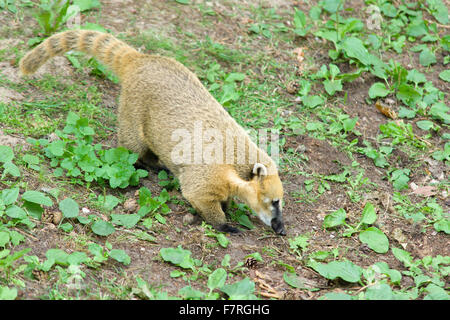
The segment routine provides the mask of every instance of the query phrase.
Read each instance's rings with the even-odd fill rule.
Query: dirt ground
[[[344,166],[350,167],[353,161],[348,154],[334,146],[329,141],[316,139],[305,135],[287,136],[283,151],[300,148],[309,160],[281,170],[280,174],[285,190],[283,213],[287,232],[287,237],[276,236],[254,217],[250,216],[255,229],[228,236],[232,243],[226,248],[217,247],[213,238],[206,236],[199,219],[192,217],[188,205],[170,203],[171,213],[166,216],[167,224],[158,226],[158,230],[153,232],[158,241],[150,242],[137,239],[122,229],[107,238],[93,235],[87,226],[74,223],[74,230],[68,234],[50,224],[42,223],[26,236],[27,241],[18,248],[32,248],[32,254],[43,259],[49,248],[63,248],[67,252],[80,249],[85,238],[104,245],[107,240],[117,249],[124,249],[131,258],[131,263],[127,267],[110,261],[102,267],[101,272],[88,272],[89,282],[96,283],[114,282],[114,286],[131,288],[137,276],[173,296],[186,285],[185,279],[171,277],[169,272],[175,268],[162,260],[159,255],[160,248],[182,246],[192,252],[192,256],[208,265],[219,265],[226,254],[230,254],[232,264],[246,260],[246,256],[259,251],[264,261],[257,263],[255,267],[242,271],[236,279],[247,276],[257,280],[262,278],[284,299],[316,299],[328,292],[342,292],[360,287],[337,281],[329,281],[304,264],[290,251],[288,239],[305,233],[309,238],[308,252],[339,248],[338,259],[347,259],[363,268],[384,260],[393,269],[404,270],[404,266],[391,253],[377,254],[361,243],[356,235],[341,238],[339,230],[323,230],[322,225],[324,216],[342,207],[346,210],[349,224],[356,224],[366,201],[370,201],[377,209],[378,218],[375,225],[387,235],[391,246],[402,247],[393,233],[400,229],[405,238],[406,248],[416,258],[439,255],[450,256],[449,238],[444,232],[437,232],[431,227],[424,228],[402,217],[392,205],[393,188],[384,171],[374,166],[373,161],[362,155],[358,158],[367,178],[377,186],[367,186],[360,202],[352,202],[346,193],[347,189],[341,183],[329,182],[330,188],[315,201],[301,201],[297,196],[308,177],[294,173],[298,171],[323,175],[339,174]],[[147,30],[181,42],[179,29],[203,39],[206,35],[216,42],[238,50],[240,41],[248,37],[246,19],[253,19],[251,11],[235,12],[247,2],[255,5],[254,1],[241,1],[239,8],[231,1],[207,1],[205,5],[213,8],[219,15],[209,18],[209,28],[199,24],[203,17],[201,12],[193,5],[180,6],[165,0],[146,1],[142,0],[104,1],[100,12],[82,16],[83,20],[99,24],[124,37],[134,37]],[[350,117],[358,117],[358,129],[363,135],[358,139],[374,140],[379,133],[379,125],[386,122],[386,118],[366,102],[367,92],[376,79],[368,74],[343,86],[348,100],[343,108]],[[65,58],[56,58],[39,71],[36,78],[49,74],[61,77],[62,81],[91,84],[95,83],[101,90],[103,107],[116,111],[120,86],[107,80],[77,73]],[[318,65],[327,59],[328,47],[310,37],[296,39],[291,43],[282,43],[268,47],[268,54],[280,61],[294,64],[295,56],[290,53],[297,47],[311,48],[305,52],[311,55]],[[410,163],[409,156],[397,150],[397,158],[404,168],[411,167],[410,181],[422,186],[433,179],[441,179],[449,173],[443,162],[436,162],[425,155],[415,163]],[[23,54],[27,49],[26,43],[37,27],[36,21],[21,22],[11,13],[3,11],[0,16],[0,25],[10,25],[10,36],[0,35],[0,48],[16,45]],[[19,299],[34,299],[47,295],[57,279],[56,275],[41,281],[26,279],[26,287],[19,291]],[[38,90],[26,92],[15,91],[9,87],[0,87],[0,102],[40,100],[44,94]],[[150,171],[149,177],[137,187],[130,187],[124,190],[109,190],[110,194],[132,199],[136,190],[145,185],[156,195],[163,189],[158,184],[157,172]],[[307,10],[308,5],[300,1],[256,1],[266,8],[274,7],[285,23],[288,19],[287,13],[295,7]],[[0,74],[13,83],[22,83],[17,71],[16,57],[0,61]],[[295,271],[306,287],[319,290],[294,289],[283,280],[284,266],[276,261],[294,266]],[[24,135],[0,132],[0,144],[28,147]],[[278,87],[292,103],[287,109],[300,112],[295,103],[295,97],[285,92],[286,75],[280,74]],[[24,171],[23,178],[30,188],[37,190],[50,187]],[[90,192],[81,186],[73,186],[73,191],[87,197]],[[441,90],[448,90],[440,79],[433,79],[434,85]],[[111,296],[101,290],[94,295],[86,294],[86,298]],[[420,71],[421,67],[416,58],[404,57]],[[438,201],[448,210],[448,199],[439,194]],[[201,289],[206,280],[191,282],[193,288]],[[115,135],[102,142],[112,146],[116,145]],[[345,5],[358,9],[360,1],[353,1]],[[182,200],[180,191],[171,191],[172,195]],[[113,213],[124,212],[121,203]],[[404,276],[402,286],[407,286],[410,279]],[[263,294],[265,289],[259,284],[256,291]],[[0,123],[0,130],[9,129]],[[417,196],[411,195],[411,199],[422,200]],[[356,169],[351,175],[358,175]],[[197,4],[203,1],[190,1]]]

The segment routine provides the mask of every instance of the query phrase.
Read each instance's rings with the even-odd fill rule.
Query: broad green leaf
[[[12,161],[14,158],[14,154],[12,148],[8,146],[0,145],[0,162],[4,163]]]
[[[125,265],[129,265],[131,261],[131,259],[125,251],[120,249],[112,249],[108,254],[109,256],[117,261],[122,263]]]
[[[447,82],[450,82],[450,70],[448,69],[443,71],[439,74],[439,77],[443,80]]]
[[[68,255],[67,260],[68,264],[71,265],[79,265],[88,261],[89,261],[89,259],[86,254],[87,253],[76,251]]]
[[[4,172],[2,178],[7,174],[9,174],[14,177],[20,177],[20,171],[18,167],[13,163],[10,161],[3,164]]]
[[[420,64],[426,67],[437,62],[435,54],[427,48],[426,48],[420,53],[419,58],[419,60]]]
[[[0,231],[0,247],[4,247],[3,248],[9,243],[10,239],[9,233],[5,231]]]
[[[314,108],[318,106],[319,105],[323,104],[325,100],[321,97],[316,95],[311,95],[313,96],[307,96],[303,97],[302,102],[305,106],[306,107],[310,108]]]
[[[420,93],[411,86],[407,84],[404,83],[399,86],[396,96],[399,99],[405,104],[409,106],[414,107],[416,104],[421,98],[422,97]]]
[[[288,271],[284,272],[283,277],[284,281],[289,285],[294,288],[304,288],[305,286],[304,284],[299,278],[295,272],[286,272]]]
[[[361,223],[369,224],[373,224],[376,221],[377,217],[374,206],[369,202],[367,202],[363,210],[361,219]]]
[[[10,288],[6,286],[0,286],[0,300],[15,300],[17,296],[17,289],[15,288]]]
[[[68,265],[68,260],[69,254],[68,254],[61,249],[50,249],[46,252],[46,256],[48,260],[51,260],[55,262],[53,263],[64,265]]]
[[[191,251],[183,249],[180,244],[177,248],[163,248],[160,250],[160,254],[163,259],[168,262],[170,262],[175,265],[179,266],[185,269],[190,269],[194,270],[195,266],[194,261],[191,256]]]
[[[94,233],[101,236],[107,236],[111,234],[115,231],[115,229],[112,224],[106,221],[100,220],[99,221],[95,221],[92,225],[91,228]]]
[[[391,287],[389,285],[381,283],[381,284],[377,283],[377,284],[369,286],[366,290],[365,295],[365,299],[370,300],[393,300],[393,296]]]
[[[207,285],[208,287],[211,291],[215,289],[223,287],[225,283],[227,277],[227,273],[224,268],[219,268],[212,272],[208,278],[208,281]]]
[[[356,265],[349,261],[333,261],[327,264],[317,264],[312,267],[324,277],[328,279],[333,280],[339,277],[345,281],[354,283],[359,281],[362,273],[362,268]]]
[[[66,143],[62,140],[58,140],[51,142],[48,147],[51,153],[55,156],[60,157],[64,154],[64,150]]]
[[[389,90],[385,87],[385,84],[380,82],[376,82],[370,87],[369,92],[369,97],[372,99],[379,97],[384,97],[388,95],[389,94]]]
[[[77,202],[70,198],[66,198],[59,203],[59,208],[65,218],[73,218],[78,216],[79,212],[79,207],[77,203]]]
[[[6,211],[6,215],[12,218],[17,219],[23,219],[27,217],[27,213],[21,208],[15,205],[11,205]]]
[[[388,251],[389,247],[389,243],[388,239],[384,233],[382,231],[375,227],[369,227],[369,228],[363,231],[359,234],[359,238],[361,242],[365,243],[373,250],[378,253],[385,253]]]
[[[114,224],[123,226],[127,228],[132,228],[138,223],[141,218],[142,217],[138,214],[111,214],[112,223]]]
[[[420,72],[415,69],[411,69],[413,70],[408,71],[407,80],[413,82],[417,84],[426,82],[427,80],[424,74]]]
[[[341,225],[345,223],[346,215],[346,211],[342,208],[341,208],[326,216],[325,216],[323,224],[323,228],[332,228]]]
[[[30,202],[42,205],[48,206],[52,206],[53,204],[52,200],[44,194],[42,192],[34,191],[27,191],[22,195],[22,199]]]
[[[227,297],[231,300],[249,300],[249,299],[253,300],[257,298],[254,294],[255,288],[255,283],[248,278],[243,279],[243,280],[236,282],[232,284],[225,285],[219,289],[229,296]]]
[[[19,188],[13,188],[11,189],[3,189],[3,191],[1,193],[1,199],[4,205],[9,205],[13,204],[17,200],[19,193]]]
[[[179,290],[178,291],[178,295],[180,295],[183,299],[188,300],[197,300],[204,299],[205,295],[205,293],[201,291],[194,289],[189,285],[184,287]]]
[[[416,124],[420,129],[427,131],[433,128],[434,127],[434,123],[432,121],[426,120],[420,120],[422,121],[417,121]]]
[[[73,4],[78,6],[80,9],[80,11],[86,11],[95,8],[100,8],[101,6],[101,4],[99,0],[73,0]]]
[[[103,206],[102,207],[106,209],[107,210],[112,210],[119,204],[120,200],[116,197],[112,195],[106,195],[106,197],[102,195],[99,195],[98,198],[99,203]]]

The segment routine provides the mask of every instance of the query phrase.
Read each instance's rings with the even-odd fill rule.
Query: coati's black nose
[[[273,218],[271,221],[271,225],[273,230],[278,234],[284,236],[286,235],[286,231],[285,230],[284,225],[281,219],[277,218]]]

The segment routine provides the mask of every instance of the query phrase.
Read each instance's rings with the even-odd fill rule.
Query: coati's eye
[[[280,200],[279,199],[275,199],[272,201],[272,205],[274,206],[278,206],[280,202]]]

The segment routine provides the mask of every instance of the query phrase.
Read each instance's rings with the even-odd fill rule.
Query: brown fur
[[[267,223],[273,217],[266,199],[282,201],[283,190],[274,161],[251,141],[249,136],[211,95],[194,74],[177,61],[166,57],[142,54],[110,35],[95,31],[75,30],[57,34],[47,39],[24,57],[20,62],[20,69],[23,74],[31,74],[50,58],[56,55],[60,55],[70,50],[77,50],[93,55],[113,70],[119,76],[122,86],[118,114],[119,130],[118,128],[119,144],[139,154],[141,161],[148,160],[150,155],[156,156],[179,179],[183,195],[201,215],[206,221],[219,228],[227,223],[221,204],[236,196],[245,202],[259,215],[264,214],[269,216],[263,220]],[[174,129],[183,128],[194,133],[194,122],[202,120],[204,130],[212,127],[225,135],[225,130],[231,130],[234,135],[243,141],[248,148],[246,155],[247,161],[249,152],[257,154],[256,162],[263,164],[267,170],[267,175],[251,173],[255,163],[237,164],[236,156],[231,164],[177,164],[172,160],[171,153],[178,142],[171,139]]]

